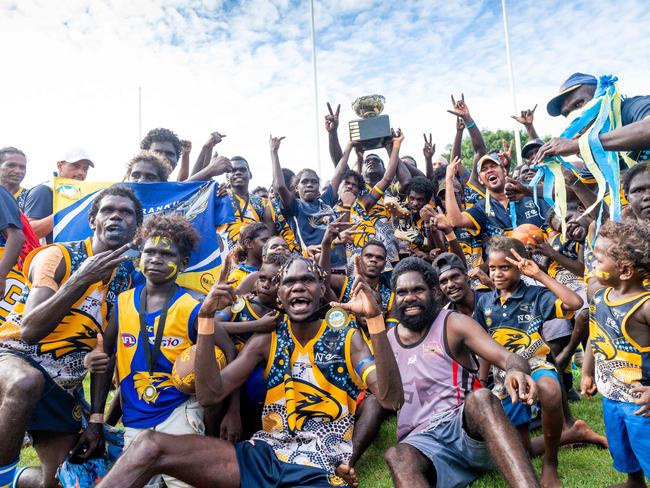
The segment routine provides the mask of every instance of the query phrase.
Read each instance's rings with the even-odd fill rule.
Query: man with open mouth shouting
[[[358,486],[356,475],[348,463],[352,450],[352,437],[357,397],[364,386],[372,391],[384,408],[397,410],[403,402],[403,391],[396,362],[388,341],[381,309],[367,283],[359,279],[354,287],[350,303],[325,305],[325,276],[314,262],[301,256],[293,256],[279,271],[278,298],[285,313],[275,332],[253,335],[235,360],[220,372],[213,353],[215,324],[214,315],[219,304],[208,296],[199,313],[196,370],[197,382],[203,381],[202,376],[217,378],[217,385],[206,404],[217,403],[243,384],[260,361],[266,365],[264,372],[267,390],[262,417],[263,430],[254,434],[251,440],[234,445],[221,440],[190,435],[177,437],[150,431],[143,432],[101,483],[100,487],[144,486],[154,474],[165,473],[195,486],[244,487],[275,486],[299,486],[328,487],[332,484]],[[347,317],[347,312],[366,318],[375,356]]]

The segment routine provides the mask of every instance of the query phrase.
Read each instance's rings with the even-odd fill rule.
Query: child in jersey
[[[239,235],[238,245],[234,252],[238,263],[229,276],[229,281],[234,281],[233,285],[236,289],[243,279],[251,273],[259,270],[263,258],[262,251],[265,244],[272,235],[264,223],[260,222],[256,222],[244,225]]]
[[[582,306],[582,299],[573,291],[551,278],[539,268],[535,262],[527,258],[526,250],[522,243],[514,239],[498,236],[491,240],[488,249],[488,260],[490,277],[496,287],[495,291],[483,294],[478,298],[473,317],[490,333],[493,338],[508,350],[527,359],[531,369],[531,375],[536,383],[542,408],[542,421],[545,443],[542,477],[542,484],[548,486],[561,486],[557,470],[558,462],[558,452],[563,425],[563,415],[560,379],[554,367],[547,359],[550,349],[542,337],[542,324],[554,318],[570,318],[573,312]],[[527,409],[511,403],[505,392],[503,381],[505,376],[502,370],[494,370],[494,392],[502,401],[506,412],[513,424],[519,427],[526,426],[530,418]],[[519,428],[524,442],[530,451],[530,443],[527,428]],[[522,274],[539,282],[544,286],[527,285],[522,280]],[[487,369],[483,367],[481,380],[487,381]]]
[[[197,317],[202,304],[176,284],[176,278],[187,266],[190,254],[200,239],[188,220],[179,215],[154,215],[145,222],[138,234],[143,243],[140,266],[147,283],[119,294],[104,340],[108,352],[114,351],[122,410],[122,419],[125,429],[125,449],[142,430],[150,429],[176,435],[205,433],[203,411],[195,397],[183,393],[174,387],[171,378],[172,368],[177,357],[197,341]],[[113,374],[108,369],[108,356],[100,347],[89,354],[88,364],[91,372]],[[235,357],[234,345],[223,331],[214,339],[229,361]],[[184,487],[189,486],[171,477],[164,477],[167,487]]]
[[[585,394],[593,395],[597,390],[602,394],[603,412],[606,434],[615,470],[628,474],[627,488],[645,487],[644,475],[650,477],[650,294],[644,286],[644,281],[650,274],[650,223],[643,221],[624,220],[623,223],[606,222],[601,228],[594,249],[593,275],[601,286],[595,292],[590,304],[590,331],[589,344],[584,362],[581,390]]]

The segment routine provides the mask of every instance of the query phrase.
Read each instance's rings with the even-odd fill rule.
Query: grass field
[[[625,481],[625,477],[613,469],[611,458],[608,451],[591,447],[576,449],[561,448],[560,453],[560,463],[559,470],[561,479],[565,487],[603,487],[613,483],[620,483]],[[379,437],[360,460],[357,467],[360,476],[361,486],[376,488],[391,487],[392,483],[383,459],[383,454],[387,448],[395,443],[395,435],[396,427],[394,418],[383,424]],[[572,411],[575,417],[583,419],[599,434],[604,434],[600,396],[571,404]],[[495,488],[508,486],[497,472],[491,472],[479,479],[471,486],[478,488]],[[39,463],[33,448],[25,448],[21,454],[21,466],[33,466]],[[538,474],[542,471],[539,457],[534,462],[534,466]]]

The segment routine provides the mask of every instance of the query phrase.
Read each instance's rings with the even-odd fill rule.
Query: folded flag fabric
[[[186,216],[201,238],[198,246],[191,256],[187,269],[178,278],[179,285],[206,294],[217,279],[226,251],[216,229],[219,225],[234,221],[235,217],[229,197],[216,197],[218,182],[203,182],[122,183],[133,190],[143,205],[144,218],[156,214],[180,213]],[[57,243],[84,239],[92,235],[88,220],[88,214],[95,196],[101,190],[113,184],[109,182],[89,182],[58,178],[54,179],[54,239]]]

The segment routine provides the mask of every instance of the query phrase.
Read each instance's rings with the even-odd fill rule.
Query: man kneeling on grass
[[[396,362],[387,339],[381,308],[368,284],[359,278],[353,289],[351,301],[332,308],[325,302],[325,275],[314,262],[301,256],[293,256],[278,272],[278,297],[285,314],[273,333],[256,334],[249,339],[235,360],[220,372],[214,354],[214,313],[225,305],[212,293],[205,299],[199,313],[196,361],[196,383],[211,377],[212,392],[198,401],[207,404],[219,402],[242,385],[261,361],[265,366],[266,394],[262,417],[263,430],[254,434],[251,440],[234,445],[223,440],[193,435],[175,436],[147,430],[138,437],[99,485],[103,487],[142,487],[154,474],[165,473],[195,486],[242,487],[288,486],[321,487],[358,485],[354,470],[348,466],[351,454],[356,400],[362,388],[367,386],[384,408],[397,410],[403,402],[403,390]],[[352,322],[343,320],[345,315],[341,309],[366,318],[375,357]],[[322,313],[330,311],[323,320]]]
[[[536,390],[527,361],[502,347],[476,322],[467,316],[439,307],[442,297],[436,273],[429,263],[417,258],[406,258],[395,267],[392,278],[399,324],[388,332],[388,338],[396,357],[404,389],[405,402],[398,414],[397,427],[398,444],[387,451],[385,455],[395,486],[412,488],[432,486],[450,488],[466,486],[487,471],[496,467],[512,487],[529,487],[539,486],[527,454],[498,400],[488,389],[480,387],[476,355],[506,370],[505,386],[514,404],[521,401],[531,404],[536,401]]]

